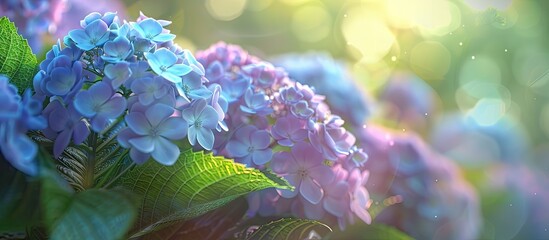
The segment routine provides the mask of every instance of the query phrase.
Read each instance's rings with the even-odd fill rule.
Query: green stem
[[[126,149],[108,168],[108,170],[106,170],[106,174],[104,176],[101,172],[101,179],[97,186],[104,186],[104,185],[109,179],[111,175],[113,175],[120,166],[123,160],[127,155],[129,153],[129,149]]]
[[[114,183],[122,176],[133,167],[135,166],[135,163],[132,162],[131,164],[122,171],[109,182],[103,186],[103,188],[107,188]]]
[[[96,155],[97,151],[96,152],[97,136],[98,138],[97,133],[93,132],[90,135],[88,141],[88,145],[92,147],[91,148],[87,153],[87,162],[84,179],[83,186],[84,189],[89,189],[93,187],[94,183],[96,159]]]

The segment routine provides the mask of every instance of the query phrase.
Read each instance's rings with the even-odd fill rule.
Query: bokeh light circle
[[[495,61],[488,57],[476,57],[474,61],[465,61],[460,71],[459,78],[459,82],[461,86],[470,82],[477,81],[497,83],[501,83],[501,71],[499,67]]]
[[[451,59],[451,55],[449,51],[445,46],[438,42],[434,41],[423,41],[414,46],[410,54],[410,65],[414,72],[423,79],[428,80],[440,80],[444,78],[450,67]]]
[[[246,5],[247,0],[206,0],[205,4],[207,10],[212,17],[218,20],[225,21],[230,21],[235,19],[239,17],[242,13]]]
[[[311,5],[307,5],[299,8],[294,14],[292,18],[291,25],[292,30],[296,37],[302,41],[309,42],[316,42],[321,40],[328,36],[330,32],[332,23],[332,18],[325,8],[321,6]]]
[[[349,9],[346,16],[342,21],[341,31],[351,52],[357,50],[361,55],[360,61],[367,63],[373,63],[377,62],[387,54],[395,42],[395,37],[380,14],[372,10],[365,7],[358,7]]]

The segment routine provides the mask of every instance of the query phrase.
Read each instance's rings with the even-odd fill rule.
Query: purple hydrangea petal
[[[102,116],[107,117],[105,118],[113,119],[121,115],[125,110],[127,105],[126,100],[126,99],[120,96],[115,96],[108,101],[104,104],[102,106],[100,110]]]
[[[89,36],[89,41],[96,46],[100,46],[108,40],[108,27],[106,23],[104,21],[100,20],[96,20],[86,26],[85,29],[86,34]]]
[[[122,85],[125,81],[129,79],[132,74],[131,70],[130,69],[130,64],[127,62],[118,62],[114,64],[109,64],[105,67],[104,71],[106,76],[110,79],[111,79],[111,83],[113,88],[116,89]]]
[[[54,152],[54,157],[58,158],[63,152],[68,145],[69,145],[73,130],[71,129],[66,129],[59,134],[55,140],[54,145],[54,149],[53,154]]]
[[[303,198],[313,204],[318,204],[322,198],[324,194],[324,193],[321,187],[309,177],[304,177],[302,180],[301,184],[299,187],[299,191]]]
[[[159,125],[159,124],[170,116],[174,113],[174,109],[171,107],[167,105],[163,104],[156,104],[146,110],[145,114],[146,116],[148,121],[150,122],[151,126],[155,127]]]
[[[331,168],[325,165],[321,164],[317,166],[310,168],[308,172],[309,176],[310,176],[317,181],[323,186],[328,184],[333,181],[334,177],[334,174]]]
[[[73,131],[73,142],[78,145],[82,143],[87,138],[90,133],[90,131],[85,122],[81,121],[77,121],[79,122],[74,126]]]
[[[107,127],[110,122],[109,119],[104,116],[98,115],[91,119],[91,128],[96,132],[100,132]]]
[[[325,215],[325,212],[322,206],[322,204],[312,204],[308,202],[303,202],[303,210],[307,219],[318,220],[322,220]]]
[[[194,127],[190,127],[188,130],[188,139],[190,144],[194,146],[196,143],[198,133],[199,135],[198,129]]]
[[[199,143],[203,148],[207,150],[211,150],[213,148],[214,140],[214,136],[212,130],[204,128],[201,128],[200,127],[199,132],[197,135],[197,139]]]
[[[214,108],[208,105],[208,106],[205,107],[200,115],[200,117],[202,120],[202,126],[209,129],[215,129],[216,125],[217,127],[218,119],[218,115]]]
[[[179,148],[175,144],[164,138],[160,137],[155,139],[154,148],[154,149],[151,154],[152,156],[156,161],[161,163],[161,164],[169,166],[174,164],[177,160],[180,154],[180,152]]]
[[[131,148],[130,153],[130,157],[132,160],[133,161],[138,164],[142,164],[146,162],[150,157],[151,156],[149,153],[145,153],[141,152],[135,148]]]
[[[284,177],[288,182],[291,185],[295,187],[295,190],[277,189],[277,190],[282,197],[287,198],[291,198],[295,197],[299,193],[300,185],[302,181],[301,177],[300,177],[296,174],[285,175]]]
[[[252,155],[252,159],[253,163],[257,165],[261,165],[265,164],[271,160],[273,154],[271,149],[266,149],[264,150],[255,150]]]
[[[35,162],[35,157],[38,150],[37,146],[30,138],[23,134],[19,135],[16,135],[6,142],[0,148],[6,159],[13,166],[19,170],[27,174],[33,176],[37,174],[38,168],[37,164]]]
[[[250,137],[251,142],[250,140],[252,146],[258,149],[263,149],[267,148],[270,144],[271,142],[270,135],[267,131],[263,130],[259,130],[252,133]]]
[[[337,217],[343,217],[349,207],[349,204],[345,201],[340,200],[331,198],[324,198],[322,206],[323,206],[325,210],[334,215]]]
[[[52,80],[46,83],[46,89],[54,95],[64,96],[70,91],[76,81],[76,75],[72,72],[66,69],[62,68],[56,68],[52,70],[51,75]]]
[[[283,173],[287,173],[290,169],[291,168],[295,166],[295,162],[293,159],[292,155],[288,152],[278,152],[276,153],[275,153],[272,159],[270,167],[276,173],[282,174]]]
[[[248,149],[248,145],[243,143],[242,142],[237,140],[232,140],[234,141],[229,141],[226,146],[226,148],[229,154],[229,156],[234,157],[239,157],[237,158],[243,157],[249,154]]]
[[[77,46],[83,50],[87,51],[92,49],[96,46],[89,42],[89,37],[85,31],[81,29],[77,29],[69,32],[69,36],[75,43],[76,41]]]
[[[131,130],[140,135],[147,135],[149,132],[151,128],[151,124],[147,121],[147,119],[143,113],[137,112],[130,112],[127,116],[126,114],[125,120],[128,126]]]
[[[155,139],[149,136],[143,136],[145,137],[141,137],[133,138],[128,141],[133,147],[142,152],[147,153],[151,153],[155,148]]]
[[[49,121],[49,127],[53,130],[58,132],[64,130],[69,120],[68,112],[65,108],[60,105],[59,106],[61,107],[59,107],[52,111],[52,112],[49,116],[48,123]],[[55,104],[56,102],[58,103],[60,102],[56,101],[52,103],[49,104]]]
[[[172,140],[176,140],[183,139],[187,134],[188,125],[186,121],[185,122],[182,118],[178,118],[172,117],[173,118],[169,118],[161,124],[158,128],[158,134],[164,137]]]

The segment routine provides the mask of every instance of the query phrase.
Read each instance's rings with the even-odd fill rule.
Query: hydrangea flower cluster
[[[487,125],[477,122],[475,118],[471,116],[464,115],[460,113],[447,113],[438,119],[435,126],[432,130],[431,137],[431,143],[434,148],[445,155],[463,165],[469,167],[477,167],[500,162],[511,163],[517,163],[524,160],[524,156],[527,155],[529,140],[523,126],[512,118],[507,116],[500,119],[492,125]]]
[[[500,194],[502,199],[496,202],[491,203],[491,208],[484,213],[486,220],[494,230],[494,238],[507,238],[511,237],[517,239],[547,239],[549,236],[548,226],[549,220],[547,213],[549,210],[549,191],[547,187],[549,183],[549,178],[546,173],[541,168],[533,169],[520,164],[506,163],[499,163],[497,167],[490,168],[485,174],[487,181],[480,186],[480,194],[493,195]]]
[[[214,138],[213,131],[222,131],[222,120],[226,110],[219,106],[223,103],[219,97],[222,89],[214,88],[206,88],[205,70],[189,51],[181,48],[173,43],[174,36],[165,27],[171,22],[147,17],[143,15],[135,22],[120,21],[116,13],[91,13],[80,22],[81,29],[72,30],[64,39],[65,48],[58,42],[47,54],[47,58],[40,65],[40,70],[35,77],[33,83],[37,98],[44,100],[47,104],[43,112],[44,117],[50,120],[48,126],[43,132],[46,137],[54,141],[54,156],[58,157],[71,142],[77,145],[82,143],[92,131],[96,134],[102,134],[105,129],[113,124],[123,122],[126,127],[119,132],[117,139],[121,146],[129,149],[130,156],[136,163],[143,163],[151,157],[162,164],[171,165],[177,160],[180,151],[174,141],[187,137],[189,142],[194,146],[209,150],[213,148]]]
[[[328,53],[318,52],[313,52],[304,54],[288,54],[277,57],[273,60],[275,65],[283,67],[288,73],[291,79],[314,87],[316,93],[326,96],[326,102],[332,107],[333,111],[344,119],[348,120],[353,126],[362,126],[365,122],[371,113],[371,101],[357,83],[350,75],[345,64],[341,61],[333,59]]]
[[[42,110],[42,103],[33,97],[31,92],[28,88],[24,93],[22,97],[18,94],[17,88],[13,85],[9,83],[9,79],[5,75],[0,75],[0,101],[2,104],[0,107],[0,152],[4,157],[12,166],[25,173],[31,175],[35,175],[38,169],[35,159],[38,149],[36,145],[26,134],[28,130],[37,130],[44,129],[47,124],[46,119],[39,114]]]
[[[374,202],[374,204],[396,204],[388,207],[377,216],[376,220],[396,227],[418,239],[476,239],[479,233],[481,221],[479,205],[477,197],[471,186],[462,178],[457,167],[449,160],[430,149],[420,138],[412,134],[398,134],[370,124],[359,133],[357,137],[371,158],[363,167],[371,172],[371,179],[366,186],[375,199],[387,199],[384,203]]]
[[[55,28],[60,21],[63,13],[65,11],[68,0],[7,0],[0,2],[0,15],[6,16],[14,22],[19,29],[20,33],[29,41],[29,44],[35,53],[40,51],[41,45],[41,39],[42,35],[50,30]]]
[[[438,105],[440,100],[435,90],[424,81],[413,73],[403,72],[396,72],[390,76],[380,93],[379,99],[383,107],[383,115],[384,119],[388,119],[397,123],[399,128],[412,129],[418,132],[422,132],[427,131],[435,116],[438,112]]]
[[[369,173],[358,169],[368,158],[364,151],[355,146],[355,137],[343,127],[343,120],[338,116],[331,113],[322,96],[316,94],[313,88],[290,79],[284,70],[250,55],[239,47],[220,42],[197,54],[197,59],[205,67],[205,76],[209,81],[204,85],[209,89],[224,89],[218,96],[219,107],[227,112],[222,121],[228,132],[214,131],[215,141],[213,151],[218,154],[233,158],[238,162],[260,169],[269,169],[283,177],[296,187],[294,191],[284,190],[267,190],[249,195],[250,206],[249,215],[291,215],[313,219],[318,219],[340,225],[341,229],[358,218],[368,224],[371,220],[367,210],[370,201],[368,193],[364,186]],[[189,92],[197,88],[189,84]]]

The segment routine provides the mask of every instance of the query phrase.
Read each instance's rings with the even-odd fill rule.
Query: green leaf
[[[124,237],[131,228],[137,216],[137,202],[131,197],[134,195],[123,189],[90,189],[75,193],[65,180],[53,168],[53,164],[47,153],[42,152],[41,156],[45,159],[40,171],[40,176],[42,184],[41,206],[43,211],[44,221],[49,231],[51,239],[120,239]]]
[[[153,161],[149,161],[124,175],[120,184],[143,198],[143,202],[138,223],[133,237],[141,236],[178,222],[196,217],[226,204],[239,197],[254,191],[274,187],[284,189],[293,189],[289,183],[279,180],[275,182],[256,169],[248,168],[243,165],[224,158],[201,152],[193,152],[189,149],[181,154],[179,160],[172,166],[165,166]]]
[[[325,224],[317,221],[302,219],[288,218],[284,218],[267,224],[260,227],[249,236],[244,236],[246,240],[279,239],[308,239],[311,234],[316,234],[321,237],[333,231],[331,228]]]
[[[2,173],[0,175],[0,232],[22,232],[30,225],[38,223],[39,217],[39,212],[36,207],[40,200],[36,196],[40,191],[40,185],[35,179],[26,175],[13,167],[4,159],[2,154],[0,154],[0,168]]]
[[[187,221],[184,221],[145,235],[142,239],[164,239],[168,240],[187,239],[227,239],[233,236],[229,230],[234,228],[242,219],[248,209],[248,205],[245,197],[241,197],[222,207],[216,209],[205,214]]]
[[[37,60],[26,40],[17,33],[17,29],[13,23],[6,17],[2,17],[0,20],[0,74],[4,74],[10,78],[10,82],[16,86],[21,94],[26,89],[32,86],[32,80],[37,70]]]
[[[53,225],[51,232],[51,239],[96,239],[100,240],[107,239],[122,239],[130,229],[137,216],[136,208],[135,204],[126,192],[122,191],[99,189],[91,189],[75,194],[69,203],[65,212]]]
[[[345,239],[368,240],[389,239],[394,240],[412,240],[412,238],[406,234],[395,228],[386,225],[380,224],[373,224],[369,225],[363,224],[356,224],[348,227],[345,231],[341,231],[335,232],[326,236],[326,239]]]

